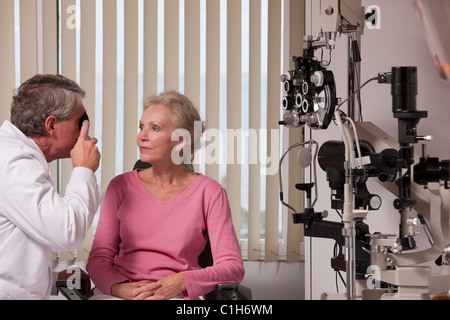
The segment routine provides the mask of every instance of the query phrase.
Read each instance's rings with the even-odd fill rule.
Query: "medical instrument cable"
[[[349,97],[338,105],[336,109],[337,110],[344,104],[352,98],[365,86],[372,81],[377,80],[379,80],[379,76],[377,76],[372,78],[371,78],[368,80],[361,86]]]

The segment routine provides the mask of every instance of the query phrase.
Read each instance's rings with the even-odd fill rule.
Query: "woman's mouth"
[[[150,150],[150,148],[149,147],[141,146],[140,145],[139,149],[142,153],[143,152]]]

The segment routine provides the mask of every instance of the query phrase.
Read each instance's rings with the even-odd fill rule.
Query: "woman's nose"
[[[146,133],[145,134],[145,130],[143,130],[139,132],[138,136],[138,140],[143,141],[147,141],[148,139],[148,137]]]

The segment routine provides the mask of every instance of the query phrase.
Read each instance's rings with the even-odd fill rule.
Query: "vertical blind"
[[[144,98],[168,90],[177,90],[187,95],[198,108],[206,125],[203,150],[197,154],[196,169],[218,181],[227,189],[236,232],[240,239],[243,256],[249,260],[280,261],[300,261],[303,238],[300,226],[292,224],[290,213],[281,208],[279,200],[278,177],[278,164],[281,152],[290,145],[302,139],[302,130],[282,130],[279,126],[282,93],[280,78],[289,56],[301,53],[304,20],[303,1],[274,0],[30,0],[1,0],[0,5],[0,100],[3,106],[0,110],[0,120],[9,119],[9,108],[14,90],[19,84],[37,73],[60,73],[78,82],[86,92],[84,103],[91,120],[90,132],[98,138],[102,157],[97,176],[104,190],[116,174],[131,170],[138,157],[136,142],[138,123]],[[52,167],[62,194],[72,171],[71,163],[69,159],[53,163]],[[286,184],[301,182],[302,174],[294,158],[289,158],[284,167]],[[92,242],[91,232],[76,253],[60,253],[67,259],[86,259]],[[289,192],[288,196],[300,210],[302,203],[298,194]],[[214,159],[219,161],[208,161],[208,156]]]

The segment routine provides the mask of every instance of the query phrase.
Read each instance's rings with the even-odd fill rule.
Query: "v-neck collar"
[[[145,186],[139,176],[138,172],[143,169],[135,169],[132,173],[135,180],[137,180],[137,184],[140,190],[152,199],[162,205],[171,205],[184,200],[190,196],[197,188],[198,186],[205,177],[199,173],[192,183],[184,190],[179,194],[173,198],[168,200],[162,200],[153,195]]]

